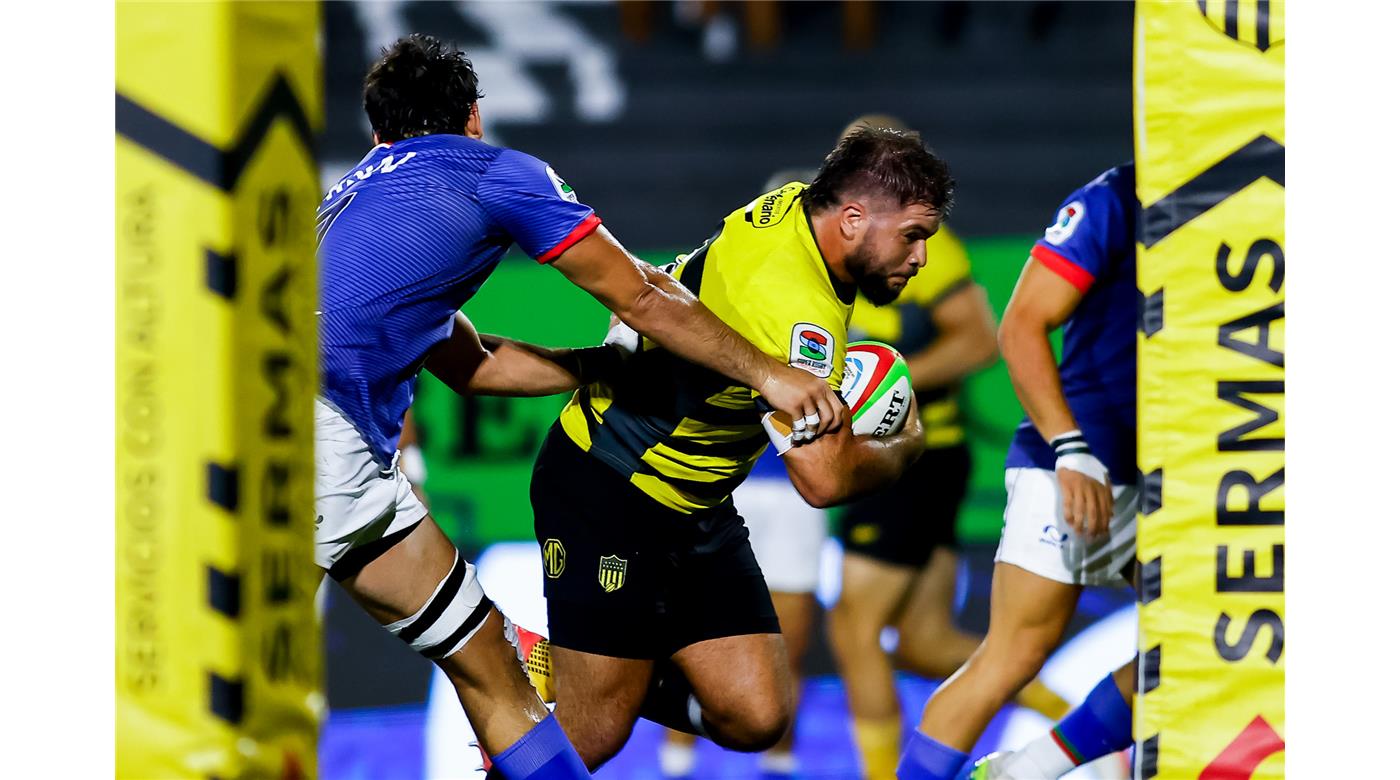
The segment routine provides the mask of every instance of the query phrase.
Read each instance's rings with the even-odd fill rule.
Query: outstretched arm
[[[554,349],[491,335],[479,335],[466,316],[460,312],[455,315],[453,331],[449,339],[437,345],[430,353],[425,368],[459,394],[510,396],[545,396],[573,390],[597,372],[608,359],[617,360],[617,355],[611,347],[579,349]]]
[[[762,352],[719,319],[673,277],[630,254],[602,227],[565,250],[552,264],[572,282],[589,293],[617,315],[627,325],[674,354],[722,374],[758,391],[773,407],[788,414],[802,426],[824,434],[838,429],[841,403],[825,381],[805,371],[787,365]]]

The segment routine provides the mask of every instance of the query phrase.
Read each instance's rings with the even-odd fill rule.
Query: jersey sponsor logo
[[[624,585],[628,561],[613,555],[600,558],[598,580],[604,591],[610,593],[620,589]]]
[[[564,547],[561,541],[551,537],[545,541],[542,550],[542,554],[545,572],[550,579],[557,579],[563,572],[565,567],[566,555]]]
[[[564,181],[550,166],[546,166],[546,173],[559,197],[564,200],[574,203],[578,203],[578,198],[576,193],[573,188]]]
[[[808,371],[822,378],[829,377],[833,370],[834,339],[829,331],[811,323],[798,323],[793,327],[790,354],[790,364]]]
[[[785,187],[763,196],[751,203],[745,213],[745,219],[757,228],[764,228],[780,223],[797,199],[788,197],[797,187]],[[782,203],[786,198],[787,204]]]
[[[1071,237],[1083,217],[1085,209],[1083,201],[1074,201],[1061,208],[1054,224],[1046,228],[1044,238],[1048,243],[1058,246],[1062,244]]]

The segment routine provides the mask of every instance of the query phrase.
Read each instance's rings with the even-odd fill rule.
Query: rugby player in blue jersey
[[[973,656],[932,695],[896,773],[901,780],[949,780],[959,774],[976,740],[998,710],[1035,676],[1061,639],[1085,586],[1121,585],[1131,580],[1135,563],[1136,481],[1136,351],[1137,298],[1135,256],[1136,199],[1132,164],[1112,168],[1070,195],[1033,249],[1004,315],[998,338],[1015,389],[1028,415],[1015,432],[1006,463],[1007,508],[993,576],[989,632]],[[993,757],[976,770],[980,777],[1055,777],[1081,763],[1131,745],[1131,705],[1136,662],[1131,662],[1104,679],[1054,730],[1013,756]],[[1063,351],[1057,367],[1048,334],[1063,326]]]
[[[372,617],[446,671],[496,772],[508,778],[586,777],[586,769],[529,683],[511,640],[516,632],[484,596],[475,572],[430,518],[398,467],[397,444],[420,370],[425,367],[459,393],[552,395],[594,380],[614,349],[549,350],[476,333],[461,311],[513,243],[593,295],[631,327],[680,356],[729,376],[801,422],[808,437],[834,430],[841,423],[840,402],[824,380],[767,356],[715,317],[675,279],[628,254],[600,225],[599,218],[550,167],[530,155],[482,143],[477,76],[463,53],[430,37],[413,35],[395,42],[365,78],[364,102],[377,145],[327,193],[317,215],[321,281],[320,312],[322,383],[316,406],[316,559]]]

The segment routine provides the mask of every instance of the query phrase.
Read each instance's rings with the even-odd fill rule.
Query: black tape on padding
[[[1159,556],[1141,565],[1139,575],[1139,588],[1138,599],[1141,604],[1149,604],[1162,596],[1162,558]]]
[[[242,680],[230,680],[216,673],[209,672],[209,709],[214,715],[227,722],[234,725],[240,724],[244,716],[245,689]]]
[[[1140,743],[1138,752],[1139,778],[1146,780],[1156,777],[1158,773],[1159,734],[1155,734]]]
[[[1283,146],[1267,135],[1261,134],[1159,200],[1142,209],[1139,229],[1144,246],[1150,248],[1183,226],[1261,178],[1268,178],[1283,187],[1285,183],[1285,151]]]
[[[1164,475],[1162,467],[1141,475],[1139,488],[1141,513],[1145,515],[1149,515],[1161,509],[1163,502],[1163,483]]]
[[[232,513],[237,511],[239,500],[239,475],[237,466],[226,467],[211,461],[207,465],[207,496],[214,503]]]
[[[225,255],[207,247],[205,253],[206,277],[206,287],[221,297],[231,301],[235,298],[237,289],[237,264],[235,255]]]
[[[314,151],[314,133],[309,119],[286,75],[279,72],[244,125],[230,148],[223,150],[120,93],[115,94],[116,130],[118,134],[160,156],[177,167],[226,192],[231,192],[276,119],[288,120],[301,143],[309,153]]]
[[[1160,685],[1160,672],[1162,653],[1162,648],[1160,644],[1142,654],[1141,665],[1142,694],[1150,693]]]
[[[241,578],[236,574],[227,573],[210,564],[207,568],[208,578],[208,601],[211,608],[232,619],[238,619],[241,609]]]
[[[1139,293],[1139,328],[1144,334],[1146,338],[1150,338],[1163,329],[1164,325],[1164,287],[1151,294],[1145,296]]]

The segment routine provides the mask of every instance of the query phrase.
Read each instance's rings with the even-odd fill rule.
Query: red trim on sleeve
[[[1035,244],[1030,252],[1031,256],[1042,263],[1050,270],[1063,278],[1074,286],[1082,293],[1086,293],[1095,280],[1094,276],[1075,263],[1042,244]]]
[[[601,225],[601,219],[595,214],[590,214],[556,245],[536,258],[538,262],[542,264],[550,262],[556,259],[569,248],[590,234]]]

